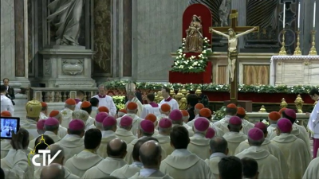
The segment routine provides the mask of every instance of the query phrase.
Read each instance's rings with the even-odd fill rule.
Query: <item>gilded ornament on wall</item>
[[[201,52],[203,49],[203,34],[202,30],[201,17],[196,15],[193,15],[192,20],[189,27],[186,31],[186,35],[185,48],[184,52]]]
[[[94,69],[96,72],[96,70],[101,73],[111,73],[111,67],[110,69],[111,63],[111,12],[110,5],[111,7],[110,1],[100,0],[94,0],[94,51],[96,52],[94,56],[93,60],[95,63],[100,69]]]

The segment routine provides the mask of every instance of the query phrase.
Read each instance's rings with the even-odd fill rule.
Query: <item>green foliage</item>
[[[112,96],[114,102],[118,110],[119,109],[124,109],[125,107],[125,96]]]
[[[218,92],[228,92],[230,88],[229,89],[229,85],[219,85],[211,83],[212,84],[182,84],[176,83],[172,84],[168,83],[167,84],[153,83],[140,82],[136,82],[136,85],[137,89],[144,90],[153,90],[157,91],[161,90],[161,89],[163,85],[169,87],[169,88],[177,90],[185,88],[185,89],[190,91],[194,91],[197,89],[199,89],[203,91]],[[281,86],[259,85],[239,85],[238,90],[239,92],[248,93],[250,92],[255,93],[279,93],[302,94],[307,94],[314,87],[319,88],[319,86],[302,86],[302,85],[287,87],[289,86]],[[105,86],[109,89],[125,90],[125,84],[129,83],[127,81],[109,81],[105,83]]]
[[[226,114],[226,108],[227,107],[223,106],[219,109],[220,110],[214,111],[214,116],[213,120],[220,120],[224,118]]]

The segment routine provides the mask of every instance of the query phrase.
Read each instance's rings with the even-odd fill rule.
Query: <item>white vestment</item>
[[[159,107],[163,104],[165,104],[166,103],[170,105],[171,109],[171,111],[176,109],[179,110],[179,106],[178,102],[174,99],[173,98],[169,101],[167,101],[164,99],[159,103]]]
[[[62,114],[62,120],[61,125],[66,128],[70,127],[69,126],[69,124],[72,119],[72,115],[73,111],[71,109],[67,108],[63,109],[62,111],[60,111],[61,116]]]
[[[103,160],[103,158],[96,154],[86,150],[84,150],[77,154],[76,154],[65,162],[65,167],[66,167],[73,173],[80,177],[82,177],[85,172],[89,169],[95,166]]]
[[[219,173],[218,164],[223,157],[227,157],[228,156],[223,153],[213,153],[210,157],[210,158],[205,160],[206,163],[209,167],[214,176],[214,179],[218,179],[219,177]]]
[[[93,107],[92,105],[92,110],[90,115],[94,120],[98,112],[98,107]]]
[[[114,132],[110,130],[106,131],[100,131],[102,132],[102,136],[101,143],[97,151],[97,154],[103,158],[106,158],[107,156],[107,143],[111,141],[111,140],[116,138],[116,136]]]
[[[94,119],[90,116],[89,116],[85,124],[85,131],[89,130],[92,125],[94,125],[94,123],[95,119]]]
[[[110,176],[111,173],[117,169],[122,167],[126,164],[125,163],[123,159],[108,157],[103,160],[97,165],[86,171],[83,176],[82,179],[92,179],[105,178],[109,176]]]
[[[67,135],[67,128],[66,128],[61,125],[59,125],[58,134],[58,135],[61,139]]]
[[[222,130],[224,134],[228,132],[229,132],[228,126],[229,122],[229,119],[233,116],[228,115],[227,114],[224,118],[214,123],[213,125]]]
[[[160,115],[160,108],[158,107],[153,107],[149,104],[144,104],[142,110],[141,116],[140,117],[144,119],[148,114],[154,114],[156,116]]]
[[[99,99],[99,107],[102,106],[104,106],[108,108],[109,110],[109,115],[114,116],[116,115],[116,107],[115,105],[112,97],[107,95],[103,98],[100,98],[99,95],[96,95],[92,97],[93,99],[93,97]]]
[[[265,150],[267,151],[275,157],[277,158],[281,167],[282,173],[283,174],[283,178],[288,178],[289,170],[289,168],[286,160],[283,154],[279,148],[273,144],[272,145],[271,141],[266,138],[265,139],[265,140],[260,147],[260,148]],[[247,149],[251,146],[249,146],[248,140],[244,140],[246,141],[241,142],[239,146],[237,148],[235,152],[235,156],[236,155],[239,153],[240,153],[246,149]]]
[[[135,97],[131,100],[127,101],[126,105],[125,103],[125,108],[126,108],[128,103],[131,102],[133,102],[137,104],[138,108],[138,110],[136,114],[137,116],[141,117],[142,112],[143,110],[143,106],[141,102],[140,102],[138,98]]]
[[[63,166],[65,172],[64,177],[64,179],[80,179],[80,177],[76,175],[77,174],[71,172],[67,167]],[[40,179],[41,174],[43,167],[40,168],[34,172],[34,179]]]
[[[39,135],[37,131],[37,121],[33,120],[34,119],[30,119],[26,118],[28,119],[21,119],[20,124],[21,127],[25,129],[29,132],[29,140],[31,140],[35,138]]]
[[[138,115],[131,113],[127,113],[129,114],[125,114],[125,115],[121,117],[127,116],[131,117],[133,120],[132,124],[132,128],[131,130],[134,136],[135,135],[137,134],[137,130],[140,124],[140,122],[144,119],[141,119]],[[117,118],[116,121],[117,119],[117,124],[119,128],[121,118]]]
[[[147,169],[143,168],[145,169],[141,169],[141,171],[137,173],[133,176],[128,179],[173,179],[172,177],[168,175],[163,173],[160,171],[152,169]],[[150,171],[145,171],[145,170],[149,170]],[[145,176],[146,175],[148,176]]]
[[[1,159],[5,157],[5,155],[6,157],[8,153],[11,148],[12,148],[11,144],[11,140],[7,139],[1,139]]]
[[[295,136],[296,135],[285,133],[281,133],[280,135],[275,137],[271,142],[273,144],[279,148],[282,152],[287,162],[289,169],[289,178],[292,179],[301,179],[311,159],[310,158],[308,148],[303,141]]]
[[[118,177],[116,178],[122,179],[126,179],[131,177],[136,174],[136,173],[140,171],[140,170],[143,166],[144,165],[140,162],[133,162],[133,163],[129,165],[127,164],[122,167],[118,169],[117,169],[111,173],[111,176]]]
[[[3,94],[1,94],[1,104],[0,102],[1,109],[0,107],[1,111],[0,112],[7,111],[9,111],[11,114],[11,116],[14,116],[14,107],[10,98],[7,97]]]
[[[170,141],[170,136],[168,135],[156,134],[158,135],[153,135],[154,138],[158,139],[159,143],[164,150],[165,150],[166,156],[170,155],[174,150],[175,149],[171,146]],[[166,159],[162,157],[162,160]]]
[[[267,127],[267,131],[268,133],[266,138],[270,140],[271,140],[278,135],[276,133],[277,124],[271,124]]]
[[[206,163],[196,155],[191,153],[186,149],[176,149],[172,154],[167,156],[167,158],[162,161],[160,167],[160,171],[171,176],[172,178],[179,179],[209,179],[214,177],[210,170],[210,169]]]
[[[233,156],[235,153],[235,151],[241,142],[247,139],[247,136],[242,133],[234,132],[228,132],[223,135],[223,136],[227,142],[228,143],[228,147],[229,151],[228,156]]]
[[[137,137],[133,135],[132,131],[127,130],[120,127],[118,127],[115,133],[116,137],[126,142],[126,144],[127,144],[131,143],[134,139],[138,138]]]
[[[170,117],[164,114],[161,114],[157,116],[157,121],[159,122],[161,119],[166,118],[168,119]]]
[[[253,128],[254,128],[254,124],[244,119],[242,119],[242,132],[246,135],[248,135],[248,131]]]
[[[190,138],[190,142],[187,148],[188,151],[193,153],[197,155],[199,157],[204,160],[208,158],[209,158],[210,154],[209,138],[208,140],[204,135],[197,133],[196,133],[191,137]]]
[[[17,177],[15,176],[18,176],[19,179],[24,179],[33,178],[33,171],[30,171],[29,168],[27,154],[22,150],[20,150],[10,149],[7,155],[7,156],[2,159],[1,160],[1,168],[7,169],[12,175],[11,176],[7,176],[5,177],[9,179]]]
[[[42,112],[40,112],[40,115],[39,120],[45,119],[49,118]]]
[[[43,135],[46,135],[50,137],[54,142],[55,143],[59,142],[61,139],[60,137],[53,132],[51,131],[45,131]],[[32,149],[34,149],[35,145],[36,145],[35,142],[38,137],[42,135],[39,135],[33,139],[29,141],[29,145],[28,147]]]
[[[76,154],[80,153],[83,149],[84,151],[84,138],[79,137],[81,136],[70,134],[68,134],[62,139],[60,141],[56,143],[64,149],[64,162],[68,160],[70,158]]]
[[[261,179],[268,179],[272,178],[274,179],[279,178],[283,178],[281,167],[280,167],[278,159],[269,153],[268,151],[256,146],[251,146],[235,156],[241,159],[246,157],[251,158],[256,160],[258,164],[258,170],[259,174],[258,178]]]
[[[319,158],[315,158],[317,159],[313,159],[310,163],[305,172],[302,179],[318,179],[319,177]]]
[[[307,147],[310,157],[312,156],[310,148],[310,144],[309,135],[305,128],[305,127],[302,126],[295,123],[294,122],[293,127],[291,134],[293,134],[297,137],[305,142],[306,146],[308,146],[308,149]]]

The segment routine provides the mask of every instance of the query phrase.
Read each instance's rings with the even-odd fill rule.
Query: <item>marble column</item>
[[[142,81],[164,82],[168,81],[168,72],[173,64],[173,60],[170,54],[175,51],[181,46],[182,32],[182,17],[184,11],[188,5],[188,0],[136,0],[132,1],[133,5],[132,20],[133,24],[132,29],[132,75],[135,80]]]
[[[27,0],[1,0],[1,38],[1,78],[9,78],[11,86],[18,87],[28,87],[30,83],[28,79],[28,46],[27,42],[28,37],[27,4]]]

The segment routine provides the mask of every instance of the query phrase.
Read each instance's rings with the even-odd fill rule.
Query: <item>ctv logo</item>
[[[35,166],[45,166],[51,164],[54,159],[61,153],[61,150],[60,150],[51,158],[50,150],[39,150],[38,152],[39,154],[34,155],[32,158],[32,164]],[[42,165],[35,160],[40,157],[40,154],[42,154]],[[49,161],[47,162],[46,163],[46,158]],[[47,155],[48,153],[48,157]]]
[[[59,150],[53,157],[51,157],[50,150],[38,150],[38,154],[35,154],[35,151],[36,147],[42,143],[46,145],[48,149],[49,148],[51,147],[46,143],[44,138],[42,134],[40,141],[39,142],[29,154],[28,155],[29,166],[30,164],[30,156],[32,156],[32,160],[31,160],[33,165],[36,166],[46,166],[52,163],[52,161],[63,151]],[[41,155],[39,154],[42,154],[42,163],[38,163],[40,162],[35,160],[38,158],[40,158]]]

